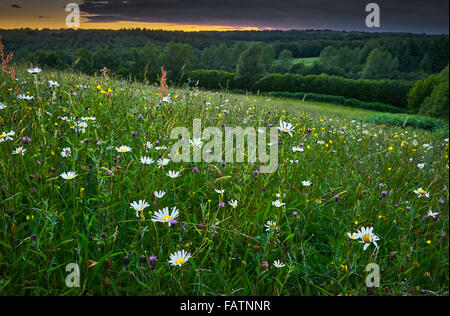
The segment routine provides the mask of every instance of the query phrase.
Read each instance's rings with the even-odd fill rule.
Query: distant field
[[[306,65],[304,66],[312,66],[314,62],[319,61],[319,57],[312,57],[310,58],[297,58],[293,60],[294,65],[295,64],[299,64],[302,63]]]

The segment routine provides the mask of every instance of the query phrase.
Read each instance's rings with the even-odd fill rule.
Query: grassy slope
[[[365,125],[351,120],[366,116],[368,111],[307,102],[301,105],[298,101],[187,90],[170,90],[172,102],[160,104],[157,88],[120,81],[86,77],[68,73],[40,73],[37,87],[32,76],[19,70],[19,91],[41,96],[30,102],[16,99],[9,90],[14,85],[1,73],[0,100],[8,107],[0,112],[1,132],[16,131],[15,140],[0,143],[0,203],[4,211],[0,216],[0,294],[45,295],[49,294],[154,295],[359,295],[448,294],[448,141],[425,131]],[[293,137],[281,133],[279,155],[280,167],[275,174],[254,174],[259,164],[171,163],[163,169],[140,165],[139,156],[167,157],[168,151],[144,151],[145,140],[170,147],[169,134],[174,126],[191,127],[194,118],[201,118],[203,126],[275,126],[281,118],[296,125]],[[346,232],[355,232],[360,225],[371,226],[380,237],[378,253],[372,244],[365,252],[362,244],[348,239]],[[151,221],[152,213],[166,206],[180,209],[179,224],[171,228]],[[64,287],[65,266],[72,261],[81,264],[82,289]],[[375,261],[382,269],[381,288],[371,290],[364,285],[365,265]],[[194,254],[183,268],[169,267],[168,256],[181,248]],[[96,122],[89,121],[85,134],[74,130],[75,122],[62,122],[59,116],[76,117],[96,116]],[[145,219],[136,217],[129,204],[143,198],[151,204],[143,214]],[[59,173],[75,170],[79,176],[70,182],[60,179]],[[53,98],[46,84],[49,78],[61,83]],[[280,231],[266,232],[264,225],[269,220],[276,221]],[[118,154],[113,148],[125,144],[133,148],[132,153]],[[412,191],[421,186],[430,193],[430,198],[420,198]],[[164,175],[169,170],[183,170],[181,177],[173,180]],[[72,147],[73,157],[63,159],[59,154],[64,147]],[[22,158],[11,153],[19,145],[28,149]],[[153,267],[140,256],[156,255],[158,259]],[[304,143],[305,152],[293,154],[291,147]],[[217,206],[222,198],[213,190],[223,188],[225,207]],[[160,201],[151,194],[158,189],[168,193]],[[277,208],[271,204],[281,194],[285,206]],[[424,216],[430,209],[442,215],[436,220]],[[279,258],[287,266],[278,270],[271,263]],[[234,210],[227,203],[237,199],[238,207]],[[312,181],[313,187],[303,187],[302,180]],[[31,137],[31,144],[23,143],[22,136]],[[265,260],[271,266],[267,269],[261,265]],[[427,163],[422,171],[417,163]],[[131,262],[124,266],[125,255]],[[108,88],[114,95],[108,99]],[[77,95],[70,94],[72,87]]]

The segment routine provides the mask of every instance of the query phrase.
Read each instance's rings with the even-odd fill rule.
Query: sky
[[[106,29],[139,28],[192,31],[207,30],[253,30],[276,29],[284,30],[295,29],[322,29],[377,32],[402,32],[440,34],[448,34],[449,22],[449,0],[279,0],[77,0],[0,0],[0,28],[6,29],[15,28],[66,28],[65,20],[68,13],[64,10],[67,3],[78,3],[81,11],[81,29]],[[365,23],[366,17],[369,13],[365,12],[365,6],[371,2],[375,2],[380,6],[381,28],[368,28]]]

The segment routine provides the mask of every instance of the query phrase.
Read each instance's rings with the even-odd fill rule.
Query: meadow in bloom
[[[369,111],[315,103],[204,91],[193,88],[160,90],[156,85],[138,84],[106,77],[90,77],[63,72],[51,72],[34,68],[16,69],[14,81],[6,72],[0,73],[0,295],[386,295],[448,295],[449,282],[448,219],[449,182],[448,135],[409,128],[393,127],[364,123],[364,117]],[[172,162],[170,131],[177,126],[191,128],[194,119],[201,119],[203,126],[278,127],[278,169],[273,173],[261,173],[259,162],[228,163],[220,162]],[[370,262],[380,266],[380,288],[366,287],[366,267]],[[80,270],[80,287],[66,287],[67,264],[78,263]],[[208,139],[190,139],[191,150],[202,147]]]

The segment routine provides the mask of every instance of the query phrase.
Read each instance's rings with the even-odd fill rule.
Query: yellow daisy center
[[[69,175],[65,178],[70,179],[73,177]]]
[[[121,152],[125,152],[126,150],[126,148],[121,148],[120,150]]]
[[[418,190],[418,193],[423,194],[427,193],[425,191],[421,189],[422,190]]]
[[[185,260],[182,258],[180,258],[176,260],[176,264],[180,264],[181,265],[185,263]]]
[[[370,239],[371,239],[370,235],[367,234],[363,236],[363,241],[366,243],[370,243]]]
[[[169,215],[165,216],[162,218],[162,221],[168,221],[172,219],[173,218]],[[183,259],[178,259],[181,260]],[[184,260],[183,261],[184,263]]]
[[[5,137],[4,134],[0,134],[0,139]]]

